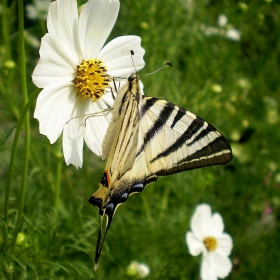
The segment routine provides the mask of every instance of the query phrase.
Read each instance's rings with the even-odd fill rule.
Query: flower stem
[[[23,210],[25,195],[26,185],[26,181],[28,166],[29,149],[30,139],[30,133],[29,114],[26,114],[25,121],[24,119],[25,133],[24,150],[22,166],[21,179],[20,192],[18,204],[18,210],[16,223],[14,233],[14,237],[16,237],[22,222],[23,214]],[[26,68],[25,57],[24,34],[24,11],[23,0],[18,0],[19,22],[19,51],[21,80],[21,88],[23,95],[23,102],[25,105],[28,101],[27,89],[26,78]]]
[[[8,221],[8,213],[9,203],[10,191],[12,183],[12,178],[14,169],[16,153],[18,144],[19,137],[21,129],[22,126],[25,119],[26,114],[41,90],[40,89],[36,89],[31,95],[27,103],[24,107],[22,111],[21,115],[17,124],[14,138],[11,151],[11,155],[9,168],[8,173],[7,182],[5,194],[4,213],[4,218],[3,220],[5,225],[3,226],[7,225]],[[8,236],[6,226],[3,231],[4,233],[4,244],[7,244],[7,240]]]
[[[40,89],[36,89],[32,94],[29,99],[28,103],[24,107],[19,120],[17,124],[15,133],[12,145],[11,152],[9,168],[8,172],[6,190],[5,194],[4,211],[4,223],[7,224],[8,220],[8,215],[9,197],[12,179],[14,167],[16,151],[17,149],[20,132],[25,119],[25,117],[29,109],[38,95],[40,91]],[[7,244],[7,230],[4,229],[4,244]]]
[[[15,239],[22,223],[24,202],[26,186],[26,181],[28,166],[29,147],[30,139],[30,135],[29,116],[27,113],[31,105],[35,99],[38,95],[40,90],[38,89],[33,93],[29,101],[28,100],[26,80],[25,59],[24,36],[24,17],[23,0],[18,0],[19,20],[19,51],[21,86],[21,90],[23,94],[23,103],[26,104],[17,125],[12,147],[10,163],[8,173],[8,177],[5,196],[4,209],[4,224],[7,225],[8,220],[8,216],[9,198],[11,185],[14,166],[16,150],[17,148],[20,131],[24,122],[25,130],[25,134],[24,149],[21,179],[20,192],[18,204],[18,210],[16,223],[12,240],[12,244]],[[5,227],[4,234],[4,246],[6,247],[8,244],[8,233]]]
[[[61,150],[61,146],[59,141],[57,141],[56,154],[56,171],[55,188],[54,192],[55,192],[54,210],[54,214],[56,219],[59,204],[60,192],[61,175],[62,165],[62,159],[61,161],[62,155]]]
[[[11,3],[10,7],[7,4],[7,0],[2,0],[1,22],[2,36],[1,40],[3,40],[3,46],[1,50],[4,51],[2,60],[2,64],[8,61],[13,61],[11,46],[11,35],[13,32],[9,31],[12,24],[13,26],[13,20],[11,20],[11,15],[15,8],[15,3]],[[0,85],[2,94],[15,117],[18,119],[19,115],[18,109],[14,101],[13,86],[9,86],[14,84],[15,79],[14,78],[14,72],[15,68],[11,68],[9,69],[4,69],[7,71],[1,71],[1,78]]]
[[[7,4],[7,0],[3,0],[2,5],[3,10],[2,11],[2,32],[5,46],[6,54],[5,52],[6,58],[6,60],[10,60],[11,58],[10,46],[10,42],[9,33],[10,35],[9,29],[7,17],[8,17],[10,13],[8,11]]]

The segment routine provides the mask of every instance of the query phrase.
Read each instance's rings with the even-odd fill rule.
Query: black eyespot
[[[106,206],[105,214],[109,216],[110,217],[112,217],[114,213],[115,209],[115,204],[113,202],[109,202]]]
[[[144,185],[142,183],[138,183],[136,184],[135,184],[131,187],[130,192],[131,193],[140,192],[144,189]]]
[[[128,198],[128,194],[126,191],[125,194],[124,192],[119,200],[120,203],[124,203],[127,199]]]
[[[107,173],[105,172],[104,172],[100,181],[100,185],[101,184],[106,187],[108,187]]]

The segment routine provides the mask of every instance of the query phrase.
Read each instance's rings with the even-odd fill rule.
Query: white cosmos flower
[[[217,213],[211,214],[211,209],[209,205],[205,204],[202,204],[197,206],[191,220],[191,231],[187,232],[186,237],[186,241],[191,255],[196,256],[202,253],[202,261],[200,271],[200,276],[202,280],[215,280],[218,278],[225,278],[230,272],[232,268],[232,264],[228,256],[230,255],[233,245],[231,236],[223,232],[224,228],[224,224],[221,215]]]
[[[63,131],[63,153],[67,165],[74,164],[77,168],[82,166],[83,139],[91,150],[100,156],[102,143],[112,114],[101,114],[88,118],[84,116],[100,111],[113,105],[113,99],[112,94],[115,88],[112,77],[126,77],[136,70],[140,70],[145,64],[143,59],[144,51],[140,44],[142,40],[137,36],[124,36],[116,38],[102,48],[116,21],[120,4],[118,0],[90,0],[84,5],[80,14],[78,15],[76,0],[57,0],[50,5],[47,21],[48,33],[41,39],[40,59],[32,75],[33,82],[38,87],[43,89],[38,97],[34,117],[39,120],[40,133],[47,136],[51,144],[55,142]],[[135,69],[132,62],[130,50],[134,51],[133,61]],[[117,81],[117,86],[122,82]]]

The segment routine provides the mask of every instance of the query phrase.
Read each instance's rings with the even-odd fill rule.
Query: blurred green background
[[[193,211],[198,203],[207,203],[223,216],[226,232],[233,236],[234,246],[231,256],[234,268],[227,279],[279,279],[280,271],[279,235],[280,199],[280,149],[279,88],[280,6],[279,1],[248,1],[140,0],[136,1],[122,0],[119,16],[109,40],[120,35],[133,34],[141,36],[144,49],[146,66],[139,75],[153,71],[169,60],[174,66],[143,78],[145,94],[165,99],[181,106],[200,116],[216,127],[231,143],[234,158],[230,164],[186,172],[163,178],[148,186],[142,193],[133,196],[119,208],[107,236],[97,272],[93,272],[95,245],[99,227],[98,210],[86,201],[97,188],[105,164],[85,146],[83,168],[78,170],[73,166],[66,166],[61,153],[61,141],[51,145],[46,137],[39,134],[38,121],[32,118],[35,105],[30,112],[31,136],[29,163],[24,211],[24,220],[14,245],[8,252],[2,249],[0,253],[1,268],[0,279],[137,279],[127,275],[127,268],[133,260],[144,263],[149,267],[150,273],[146,279],[199,279],[199,268],[201,257],[193,257],[189,254],[185,239]],[[1,226],[0,243],[2,239],[4,198],[12,143],[16,126],[23,107],[22,94],[20,88],[18,61],[17,1],[8,1],[7,22],[3,21],[3,0],[0,4],[1,27],[0,64],[0,204]],[[30,95],[35,89],[30,76],[38,60],[39,40],[46,32],[44,19],[26,19],[26,52],[28,88]],[[17,211],[21,176],[24,130],[21,130],[9,203],[8,230],[12,239]],[[7,38],[2,32],[7,26],[10,31]],[[54,189],[60,184],[60,194]]]

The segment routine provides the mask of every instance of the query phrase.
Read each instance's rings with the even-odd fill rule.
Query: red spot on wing
[[[104,172],[106,175],[108,186],[110,186],[110,182],[111,180],[110,175],[108,170],[104,170]]]

